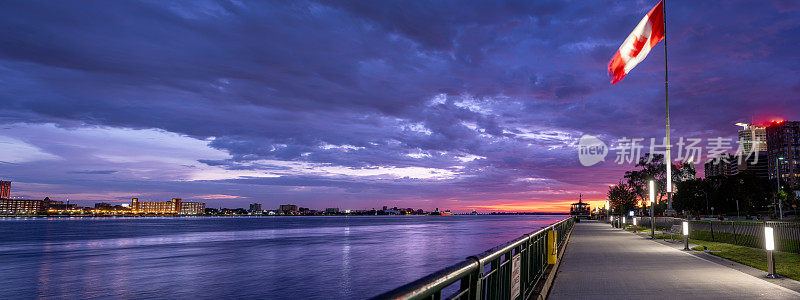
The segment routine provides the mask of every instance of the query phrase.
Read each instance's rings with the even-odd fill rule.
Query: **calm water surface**
[[[0,300],[41,297],[58,298],[164,298],[251,298],[304,299],[367,298],[414,280],[526,233],[564,218],[560,216],[360,216],[356,217],[252,217],[0,219]]]

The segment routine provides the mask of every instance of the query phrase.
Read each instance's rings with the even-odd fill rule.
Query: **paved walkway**
[[[687,253],[673,247],[613,228],[609,224],[583,221],[575,226],[548,299],[677,299],[800,299],[800,293],[782,287],[761,279]]]

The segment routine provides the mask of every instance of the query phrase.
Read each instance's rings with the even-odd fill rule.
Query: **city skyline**
[[[439,3],[301,1],[288,3],[222,2],[178,3],[145,2],[57,3],[22,2],[2,4],[0,67],[0,180],[14,181],[12,196],[121,204],[134,197],[159,201],[174,198],[205,202],[210,207],[246,207],[250,203],[261,203],[266,209],[289,203],[318,208],[439,207],[460,211],[566,211],[581,192],[587,201],[598,201],[630,166],[607,162],[584,168],[578,161],[576,141],[586,133],[610,141],[625,137],[663,138],[663,43],[656,46],[646,59],[621,82],[612,87],[606,73],[607,63],[623,38],[656,1],[610,4],[602,1],[506,3]],[[800,42],[800,5],[791,1],[707,3],[668,1],[666,10],[670,65],[670,94],[673,143],[679,138],[737,137],[736,122],[763,124],[778,120],[800,120],[798,62],[793,46]]]

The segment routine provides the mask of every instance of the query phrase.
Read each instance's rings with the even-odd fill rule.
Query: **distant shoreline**
[[[219,215],[174,215],[170,214],[152,215],[85,215],[0,215],[0,218],[156,218],[171,217],[175,218],[196,217],[357,217],[380,216],[392,217],[405,216],[422,216],[441,217],[445,218],[451,216],[441,215],[374,215],[352,214],[328,215],[269,215],[255,214],[251,215],[245,214]],[[569,213],[532,212],[527,213],[497,213],[475,214],[453,214],[453,216],[498,216],[521,215],[569,215]]]

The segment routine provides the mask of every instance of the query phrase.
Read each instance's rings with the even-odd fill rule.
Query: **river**
[[[361,299],[376,295],[414,280],[526,233],[563,219],[565,215],[544,215],[470,216],[348,216],[326,217],[204,217],[154,218],[0,218],[0,299],[44,297],[57,298],[174,298],[179,299],[216,298],[323,299]]]

